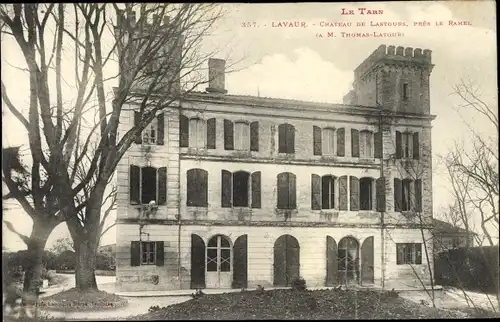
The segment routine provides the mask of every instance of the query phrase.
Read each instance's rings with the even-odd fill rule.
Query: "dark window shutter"
[[[295,129],[293,125],[287,124],[286,127],[286,153],[295,153],[295,139],[294,141],[295,135]]]
[[[137,127],[139,126],[141,119],[141,113],[138,111],[134,111],[134,127],[138,128]],[[137,134],[135,138],[135,143],[138,144],[142,144],[142,131],[138,133]]]
[[[377,206],[377,211],[381,212],[385,212],[386,211],[386,207],[385,186],[385,177],[381,177],[376,180],[376,186]]]
[[[358,211],[359,209],[359,181],[358,177],[350,176],[350,210],[353,211]]]
[[[415,264],[420,265],[418,264],[422,264],[422,244],[420,243],[416,243],[415,245],[414,243],[415,259]]]
[[[252,191],[252,208],[261,208],[261,173],[262,172],[259,171],[252,173],[251,177],[252,183],[251,181]]]
[[[401,212],[402,204],[402,182],[400,179],[396,178],[394,178],[394,211],[397,212]]]
[[[250,150],[253,151],[259,151],[259,122],[252,122],[250,125]]]
[[[414,183],[415,193],[415,203],[416,201],[415,211],[420,212],[422,211],[422,181],[421,179],[417,179]]]
[[[232,206],[232,173],[226,170],[222,170],[222,180],[221,178],[222,184],[221,203],[221,207],[227,208]]]
[[[212,118],[207,120],[207,149],[216,149],[216,119],[214,118]]]
[[[181,114],[180,116],[179,133],[179,143],[180,147],[188,147],[189,145],[189,118]]]
[[[167,193],[167,169],[166,167],[162,167],[158,169],[158,205],[166,205]]]
[[[278,128],[279,136],[279,153],[286,153],[286,124],[280,124]]]
[[[165,128],[165,124],[164,113],[162,113],[157,116],[158,128],[158,134],[157,145],[164,145]]]
[[[288,190],[289,194],[289,200],[288,209],[296,209],[296,178],[294,174],[289,173],[289,181],[288,179],[289,186]]]
[[[164,242],[162,241],[156,241],[156,266],[164,266]]]
[[[418,160],[419,160],[420,155],[419,138],[419,133],[417,132],[415,133],[413,133],[413,159]]]
[[[383,150],[382,133],[380,132],[376,132],[374,135],[374,157],[377,158],[382,158],[383,156]]]
[[[345,157],[345,129],[343,128],[339,128],[337,131],[337,156]]]
[[[339,179],[339,210],[347,211],[348,207],[348,202],[347,197],[348,199],[347,180],[347,176],[341,176]]]
[[[396,132],[396,159],[401,159],[402,157],[402,139],[401,132],[397,131]]]
[[[208,205],[208,172],[204,170],[200,169],[198,169],[198,174],[200,191],[200,201],[199,206],[202,207],[207,207]]]
[[[129,189],[130,197],[130,202],[132,205],[136,204],[140,204],[140,169],[139,167],[134,165],[130,165],[130,175],[129,179],[130,191]]]
[[[131,256],[131,266],[140,266],[141,260],[140,250],[141,244],[139,241],[132,241],[131,244],[130,252]]]
[[[312,174],[311,179],[311,209],[313,210],[317,210],[321,209],[321,179],[320,175]]]
[[[233,150],[234,148],[234,129],[233,122],[229,120],[224,120],[224,146],[225,150]]]
[[[313,126],[313,151],[314,155],[322,155],[322,135],[321,128],[317,126]]]
[[[359,144],[359,131],[355,129],[351,129],[351,156],[354,157],[359,157],[360,153]]]

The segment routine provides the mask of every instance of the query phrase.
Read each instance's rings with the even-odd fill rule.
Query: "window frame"
[[[338,203],[337,199],[338,197],[337,186],[338,182],[337,181],[337,177],[333,175],[325,175],[321,176],[321,196],[320,201],[321,199],[321,205],[320,209],[323,210],[333,210],[338,208]],[[326,208],[324,202],[325,190],[324,192],[325,185],[324,180],[328,180],[328,194],[327,192],[328,198],[328,205]]]
[[[140,265],[143,266],[156,265],[157,259],[157,242],[155,241],[141,241],[140,248]],[[146,255],[146,261],[144,261],[144,254],[150,254],[152,253],[153,255],[153,262],[149,261],[150,257]],[[145,252],[144,248],[148,245],[153,245],[152,250],[150,250],[146,252]]]
[[[202,118],[196,117],[190,117],[189,120],[189,133],[188,144],[189,148],[200,149],[205,149],[207,144],[207,137],[206,122]]]
[[[251,133],[250,124],[245,121],[234,121],[234,130],[233,138],[234,150],[239,151],[250,151],[251,143]],[[237,129],[242,129],[240,130]]]
[[[322,129],[322,155],[329,156],[335,156],[337,151],[337,141],[336,143],[337,137],[335,128],[330,127],[326,127]]]
[[[157,145],[158,141],[158,121],[157,117],[155,117],[150,124],[147,125],[144,129],[141,134],[142,142],[143,145]],[[147,136],[148,132],[149,134],[154,133],[154,135],[150,137],[151,136]],[[152,139],[150,138],[153,137]]]
[[[396,261],[397,265],[422,265],[422,243],[396,243],[396,254],[397,258]],[[401,250],[400,248],[404,248]],[[419,248],[419,250],[416,249]]]
[[[375,183],[375,179],[371,177],[362,177],[360,178],[359,179],[359,211],[372,211],[376,210],[376,205],[374,205],[374,195],[376,187],[374,187]],[[368,209],[363,209],[365,204],[363,201],[362,190],[362,186],[366,184],[369,188],[369,201],[368,205],[369,205]]]
[[[408,82],[404,82],[402,85],[402,101],[409,101],[409,84]]]

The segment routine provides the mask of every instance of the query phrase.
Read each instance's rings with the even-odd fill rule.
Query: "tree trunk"
[[[93,289],[94,291],[98,289],[96,281],[95,271],[96,267],[96,257],[100,236],[100,218],[103,196],[106,185],[102,184],[96,187],[89,199],[88,204],[85,210],[85,217],[86,221],[85,225],[78,236],[75,236],[74,241],[75,248],[77,259],[75,275],[76,288],[83,291]]]
[[[44,266],[43,263],[43,255],[46,243],[50,234],[54,228],[54,225],[41,222],[35,222],[33,225],[33,229],[27,247],[29,261],[25,263],[23,269],[25,273],[23,284],[23,291],[25,295],[23,299],[23,304],[34,304],[37,298],[37,291],[42,285],[42,275]]]
[[[83,291],[92,289],[93,291],[98,289],[96,281],[95,271],[96,263],[96,255],[97,249],[96,244],[91,241],[87,240],[83,240],[75,246],[77,259],[75,274],[75,282],[76,288]]]

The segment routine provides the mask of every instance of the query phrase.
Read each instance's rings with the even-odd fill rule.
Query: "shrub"
[[[148,310],[148,312],[154,312],[167,308],[165,307],[161,307],[158,305],[154,305],[156,306],[150,306]]]
[[[257,287],[257,291],[261,294],[264,293],[265,289],[262,285],[258,285]]]
[[[306,290],[307,288],[305,279],[302,277],[298,277],[292,281],[292,288],[293,290],[302,291]]]
[[[102,252],[97,254],[96,259],[96,269],[103,270],[115,270],[115,258],[112,254],[104,252]]]
[[[205,295],[205,294],[201,289],[197,289],[195,293],[191,293],[193,294],[191,295],[193,299],[198,299]]]

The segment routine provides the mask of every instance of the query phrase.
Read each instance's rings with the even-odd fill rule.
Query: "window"
[[[334,155],[335,151],[335,130],[331,128],[327,128],[323,129],[323,151],[324,155]]]
[[[278,190],[277,197],[278,195],[277,206],[278,209],[296,209],[296,178],[294,174],[287,172],[278,174],[277,179],[277,188]]]
[[[155,264],[156,250],[156,243],[154,242],[142,242],[141,245],[141,265],[153,265]]]
[[[335,207],[335,177],[334,177],[330,175],[327,175],[322,177],[322,188],[321,192],[322,198],[322,209],[334,209]]]
[[[221,205],[223,208],[236,207],[249,207],[251,202],[251,208],[260,208],[260,172],[255,172],[250,175],[250,173],[243,171],[239,171],[232,173],[226,170],[222,170],[222,184]]]
[[[412,204],[411,200],[412,198],[412,181],[409,179],[404,179],[402,182],[402,211],[409,211],[413,208],[411,208]]]
[[[359,134],[360,145],[361,155],[362,158],[373,158],[373,146],[372,139],[373,141],[373,136],[372,132],[368,131],[361,131]]]
[[[206,262],[207,272],[231,272],[231,247],[230,243],[226,237],[218,235],[211,238],[207,244],[207,251]]]
[[[152,201],[155,201],[159,205],[166,205],[166,187],[167,171],[166,167],[154,168],[156,167],[142,167],[131,165],[130,168],[130,200],[131,204],[148,204]]]
[[[289,124],[280,124],[278,128],[279,132],[279,153],[287,153],[291,154],[295,153],[294,147],[295,127]]]
[[[409,264],[413,264],[417,265],[422,264],[422,256],[421,252],[422,244],[420,243],[397,243],[397,264],[400,265]]]
[[[164,266],[164,241],[132,241],[130,250],[131,254],[131,266],[149,265]]]
[[[238,207],[248,207],[249,203],[249,191],[250,193],[249,184],[249,173],[242,171],[238,171],[233,174],[233,187],[232,191],[233,199],[233,206]]]
[[[360,188],[360,210],[373,210],[373,184],[374,180],[371,178],[362,178],[359,180]]]
[[[156,140],[157,134],[157,121],[155,118],[144,130],[142,133],[142,140],[143,144],[156,144],[157,138]]]
[[[246,151],[250,150],[250,125],[244,122],[235,122],[234,131],[234,148],[237,150],[242,150]]]
[[[411,158],[412,144],[412,136],[410,133],[406,132],[404,133],[402,133],[402,158]]]
[[[147,144],[152,145],[150,144],[164,145],[164,115],[165,114],[161,113],[148,124],[140,134],[136,136],[135,141],[136,144]],[[135,110],[134,115],[134,126],[137,127],[139,126],[142,118],[141,112]]]
[[[404,83],[402,87],[402,93],[403,101],[407,101],[409,98],[409,88],[407,83]]]
[[[200,207],[208,207],[208,172],[202,169],[191,169],[187,171],[187,206]]]
[[[395,210],[396,212],[407,211],[413,211],[418,212],[422,211],[422,180],[420,179],[413,181],[410,179],[405,179],[403,180],[396,178],[394,180],[394,190]]]
[[[224,120],[224,149],[227,150],[254,151],[259,151],[259,122],[255,122],[249,123],[242,121],[233,122],[229,120]]]
[[[205,125],[203,121],[203,120],[197,118],[193,118],[189,120],[189,147],[196,148],[203,148],[206,146],[205,141]]]
[[[418,160],[420,155],[419,132],[402,132],[396,131],[396,158],[399,159],[403,158],[408,159],[414,158],[412,159]]]

